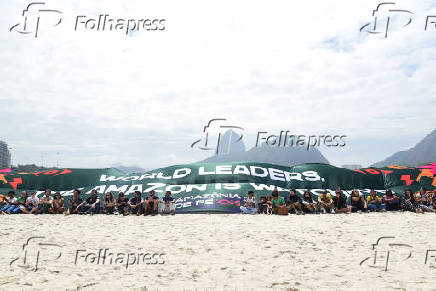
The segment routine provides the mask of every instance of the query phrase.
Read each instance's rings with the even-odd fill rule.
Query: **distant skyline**
[[[226,118],[232,123],[244,128],[246,149],[254,146],[257,131],[277,132],[289,130],[298,134],[347,134],[347,146],[342,149],[322,147],[318,148],[332,165],[357,164],[366,166],[384,159],[396,152],[413,147],[435,128],[436,85],[434,81],[436,60],[436,28],[424,29],[426,15],[436,15],[435,1],[395,1],[398,7],[413,11],[413,20],[409,26],[391,30],[388,38],[359,31],[362,26],[372,20],[372,11],[381,2],[369,0],[349,1],[307,1],[295,3],[280,0],[267,4],[263,1],[222,1],[211,3],[197,0],[148,2],[137,0],[123,1],[45,1],[50,8],[62,11],[63,22],[58,26],[42,31],[37,38],[8,30],[21,20],[21,14],[28,1],[15,0],[0,2],[0,64],[0,113],[2,117],[0,139],[10,144],[13,164],[33,164],[49,166],[96,168],[109,167],[113,164],[134,165],[149,169],[199,161],[214,154],[189,147],[191,143],[201,137],[206,122],[212,118]],[[142,31],[127,36],[122,33],[72,31],[74,15],[98,15],[105,12],[119,18],[162,17],[166,19],[166,30],[157,33]]]

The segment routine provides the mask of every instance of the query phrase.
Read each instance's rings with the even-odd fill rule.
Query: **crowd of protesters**
[[[365,196],[355,189],[351,192],[350,197],[346,197],[341,189],[337,189],[333,197],[325,189],[315,200],[308,189],[300,197],[295,189],[290,189],[288,197],[280,197],[276,189],[270,196],[261,196],[257,202],[254,194],[251,190],[241,203],[240,210],[246,214],[277,214],[281,215],[296,214],[371,212],[396,211],[403,210],[417,213],[436,212],[436,191],[426,191],[422,188],[414,194],[411,189],[407,189],[402,198],[396,195],[389,189],[381,197],[377,195],[375,190],[371,190],[369,195]],[[22,191],[20,197],[16,198],[14,191],[9,191],[8,195],[0,203],[0,214],[99,214],[143,215],[170,214],[175,214],[176,209],[175,200],[171,195],[170,191],[166,192],[164,197],[158,198],[154,191],[149,191],[148,196],[142,197],[141,191],[135,191],[133,197],[129,198],[125,196],[123,192],[118,193],[117,199],[112,192],[106,193],[104,199],[100,199],[96,190],[92,190],[90,196],[84,200],[80,196],[80,190],[74,190],[72,198],[66,201],[58,191],[52,197],[52,191],[48,189],[39,199],[33,191],[29,197],[26,191]]]
[[[436,213],[436,191],[426,191],[422,188],[414,194],[411,189],[406,189],[403,199],[396,195],[389,189],[381,197],[377,195],[375,190],[371,190],[369,195],[365,196],[356,189],[353,190],[349,198],[347,198],[341,189],[337,189],[333,197],[325,189],[317,198],[316,202],[308,189],[300,197],[295,189],[289,190],[289,196],[284,198],[279,196],[278,191],[274,190],[271,196],[261,196],[258,202],[255,201],[254,192],[250,191],[240,207],[241,211],[246,214],[277,214],[281,215],[294,214],[336,213],[367,212],[401,211],[409,211],[417,213],[431,212]]]
[[[101,213],[106,214],[118,214],[127,215],[131,214],[140,215],[155,215],[159,213],[164,214],[175,214],[175,201],[168,190],[163,198],[159,198],[156,196],[154,191],[150,191],[148,196],[143,198],[141,192],[136,191],[130,200],[120,191],[117,200],[111,192],[106,193],[104,199],[100,199],[96,190],[92,190],[90,196],[84,200],[80,197],[80,190],[74,190],[72,199],[67,201],[57,191],[52,197],[52,191],[48,188],[42,197],[38,198],[33,191],[29,197],[26,191],[22,191],[20,197],[16,198],[14,191],[10,191],[0,207],[0,214],[20,214],[18,213],[28,214],[97,214]]]

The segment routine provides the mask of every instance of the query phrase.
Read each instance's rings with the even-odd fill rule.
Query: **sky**
[[[149,169],[198,161],[210,156],[212,152],[191,148],[191,143],[203,137],[203,128],[212,118],[226,118],[229,124],[244,127],[244,141],[247,148],[254,147],[257,132],[265,131],[278,134],[282,130],[308,135],[346,135],[346,146],[341,148],[319,147],[321,151],[333,165],[356,164],[367,166],[385,158],[400,150],[408,150],[435,128],[436,84],[436,27],[432,23],[425,29],[427,16],[436,15],[436,3],[432,0],[396,1],[395,9],[408,10],[413,13],[392,13],[388,35],[369,33],[371,25],[360,31],[361,27],[374,21],[372,12],[380,2],[371,0],[263,1],[138,0],[46,1],[44,7],[62,12],[28,14],[34,20],[41,15],[37,39],[33,33],[23,34],[18,32],[19,26],[9,31],[16,24],[23,24],[22,12],[31,1],[3,0],[0,4],[0,107],[1,124],[0,139],[8,142],[11,148],[13,164],[35,164],[47,166],[86,168],[109,167],[113,164],[136,165]],[[136,31],[127,35],[122,31],[103,31],[87,30],[81,23],[75,31],[76,17],[97,18],[102,13],[116,19],[165,19],[165,29],[161,31]],[[59,25],[53,26],[57,18],[63,19]],[[385,26],[380,19],[378,31]],[[411,17],[413,22],[403,27]]]

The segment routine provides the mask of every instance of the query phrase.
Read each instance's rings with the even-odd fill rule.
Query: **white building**
[[[11,165],[11,154],[9,150],[8,144],[6,142],[0,141],[0,169],[7,168],[9,168]]]

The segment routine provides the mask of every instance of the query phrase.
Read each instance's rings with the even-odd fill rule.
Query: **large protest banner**
[[[177,212],[195,212],[202,211],[225,212],[239,212],[241,198],[245,197],[248,191],[253,190],[257,198],[270,195],[275,188],[281,196],[287,196],[289,188],[295,188],[300,194],[307,189],[311,190],[312,195],[317,196],[324,188],[332,192],[339,187],[349,196],[351,189],[357,189],[364,194],[368,194],[370,189],[375,189],[381,196],[387,189],[391,189],[401,197],[407,187],[417,192],[422,186],[428,190],[436,189],[436,164],[432,164],[419,168],[391,166],[384,168],[366,168],[355,170],[350,170],[325,164],[303,164],[291,167],[260,163],[235,163],[200,163],[180,165],[157,169],[145,173],[127,174],[114,168],[102,169],[54,169],[43,172],[29,173],[19,173],[6,169],[0,170],[0,194],[4,195],[11,190],[37,191],[38,196],[42,195],[43,190],[48,189],[60,192],[68,200],[75,188],[82,190],[82,198],[87,197],[92,189],[96,189],[101,196],[108,192],[118,193],[123,192],[130,197],[136,190],[146,194],[153,189],[159,197],[167,191],[171,191],[176,200]]]

